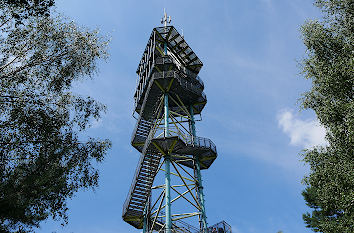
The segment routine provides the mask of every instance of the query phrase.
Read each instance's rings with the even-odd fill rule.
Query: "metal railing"
[[[132,184],[131,185],[130,189],[128,193],[127,197],[123,206],[123,214],[124,216],[128,209],[128,208],[131,198],[135,185],[136,187],[137,177],[141,168],[142,159],[143,160],[145,155],[143,153],[140,157],[139,162],[134,175]]]
[[[187,139],[186,143],[195,147],[199,147],[207,149],[211,149],[214,153],[218,152],[216,151],[216,147],[215,145],[210,139],[202,137],[194,136],[189,136]]]
[[[188,145],[191,145],[195,147],[199,147],[207,149],[211,149],[214,153],[217,153],[216,146],[212,141],[212,140],[207,138],[189,135],[190,134],[186,134],[180,131],[176,131],[178,132],[175,132],[176,136],[177,136],[184,142]]]
[[[199,79],[192,80],[194,79],[189,79],[185,74],[179,71],[175,71],[178,77],[177,76],[177,80],[178,78],[181,84],[184,82],[189,84],[185,85],[186,87],[187,88],[193,91],[198,94],[202,92],[204,88],[204,84],[199,81],[201,81],[200,77]]]
[[[200,84],[204,89],[204,83],[201,78],[197,75],[195,78]]]
[[[188,223],[181,220],[176,220],[172,222],[172,229],[171,229],[173,233],[199,233],[199,232],[198,228]],[[160,224],[158,225],[164,226],[165,222],[165,218],[163,217],[159,217],[155,220]],[[159,215],[164,215],[165,213],[163,209],[161,209],[159,213]],[[158,232],[165,232],[165,230],[163,229]],[[152,211],[153,212],[157,210],[155,207]]]
[[[153,132],[150,127],[150,131],[148,136],[146,140],[143,148],[142,153],[139,160],[138,165],[135,172],[131,186],[129,191],[125,202],[123,206],[123,213],[125,213],[125,212],[128,207],[130,201],[130,197],[131,197],[135,186],[137,181],[137,178],[139,174],[141,167],[146,156],[147,150],[148,147],[154,135]]]
[[[158,65],[165,64],[172,64],[173,62],[173,61],[169,56],[165,56],[163,57],[157,57],[155,60],[155,64],[160,64]]]
[[[187,68],[185,67],[181,67],[172,59],[168,56],[164,56],[166,57],[159,57],[155,59],[155,64],[161,65],[164,64],[175,64],[175,65],[178,69],[181,72],[186,76],[188,76],[185,78],[191,79],[192,82],[195,81],[203,88],[204,88],[204,83],[199,76],[195,73],[191,71]]]
[[[192,82],[185,78],[184,74],[178,71],[162,71],[164,72],[156,73],[156,71],[153,75],[153,79],[164,78],[176,78],[179,82],[182,87],[190,91],[196,93],[194,94],[202,95],[203,98],[206,99],[206,96],[201,87],[201,84],[196,84]]]
[[[222,221],[220,222],[209,227],[208,226],[207,233],[232,233],[232,229],[230,225],[224,221]],[[200,233],[202,233],[202,231],[197,232]]]
[[[191,91],[197,94],[202,94],[204,99],[206,99],[206,97],[204,93],[203,92],[204,87],[204,83],[200,77],[191,72],[187,70],[188,69],[184,70],[178,69],[180,70],[168,71],[164,71],[160,73],[154,72],[153,74],[155,78],[160,77],[158,78],[164,77],[174,77],[178,79],[181,85]],[[138,86],[141,81],[141,77],[139,76],[140,77],[137,83],[137,87],[135,93],[135,109],[142,97],[145,92],[145,89],[149,87],[149,84],[148,84],[151,80],[151,72],[154,68],[155,64],[162,64],[175,63],[172,61],[174,60],[169,57],[159,57],[155,59],[155,63],[152,64],[150,73],[147,76],[145,81],[145,85]],[[172,76],[170,75],[173,73],[175,74]]]
[[[212,151],[216,153],[217,151],[216,152],[216,147],[215,145],[210,139],[202,137],[194,136],[192,138],[192,142],[191,144],[195,146],[200,147],[211,149]]]
[[[132,133],[131,138],[131,142],[133,142],[137,132],[140,125],[141,124],[145,124],[150,126],[142,126],[145,127],[149,127],[149,131],[150,131],[153,123],[149,121],[142,119],[144,118],[139,117],[139,118]]]

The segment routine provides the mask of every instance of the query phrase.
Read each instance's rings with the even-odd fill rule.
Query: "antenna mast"
[[[168,26],[166,25],[171,23],[171,16],[167,16],[167,14],[165,8],[164,9],[164,14],[162,19],[161,20],[161,24],[163,24],[165,28],[166,27]]]

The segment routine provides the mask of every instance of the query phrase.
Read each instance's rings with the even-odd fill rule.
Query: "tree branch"
[[[0,29],[2,27],[10,21],[11,21],[11,18],[10,18],[4,22],[0,25]]]

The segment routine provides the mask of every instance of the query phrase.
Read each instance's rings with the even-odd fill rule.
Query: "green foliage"
[[[310,165],[311,173],[303,180],[307,187],[302,193],[308,206],[314,209],[311,213],[304,214],[303,218],[308,227],[317,232],[354,232],[354,153],[353,149],[354,141],[354,15],[354,2],[350,0],[318,0],[314,3],[324,11],[324,21],[308,21],[302,28],[303,41],[307,48],[307,56],[303,62],[304,77],[312,81],[312,89],[304,94],[302,101],[304,108],[314,110],[321,124],[325,126],[327,131],[326,138],[328,142],[328,147],[309,149],[304,152],[304,161]]]
[[[72,22],[68,22],[60,16],[51,17],[28,14],[27,18],[20,25],[12,14],[14,8],[5,4],[0,5],[0,180],[0,232],[8,232],[38,227],[40,222],[50,217],[67,222],[66,208],[66,200],[72,197],[76,191],[82,188],[94,188],[98,183],[98,173],[94,163],[102,161],[111,144],[109,140],[102,140],[90,138],[84,142],[78,135],[89,126],[92,119],[99,119],[106,106],[91,98],[73,94],[70,89],[74,81],[80,80],[95,74],[97,60],[106,58],[107,41],[100,37],[97,31],[92,31],[79,27]]]
[[[0,4],[0,7],[7,7],[7,10],[11,12],[11,14],[12,18],[16,19],[16,22],[19,23],[24,19],[26,19],[31,16],[49,16],[50,10],[51,7],[54,6],[54,0],[2,0]]]

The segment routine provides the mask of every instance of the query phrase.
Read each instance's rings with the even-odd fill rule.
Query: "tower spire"
[[[164,9],[164,14],[161,20],[161,24],[164,24],[164,27],[166,27],[168,26],[166,25],[171,23],[171,16],[167,16],[167,14],[165,8]]]

